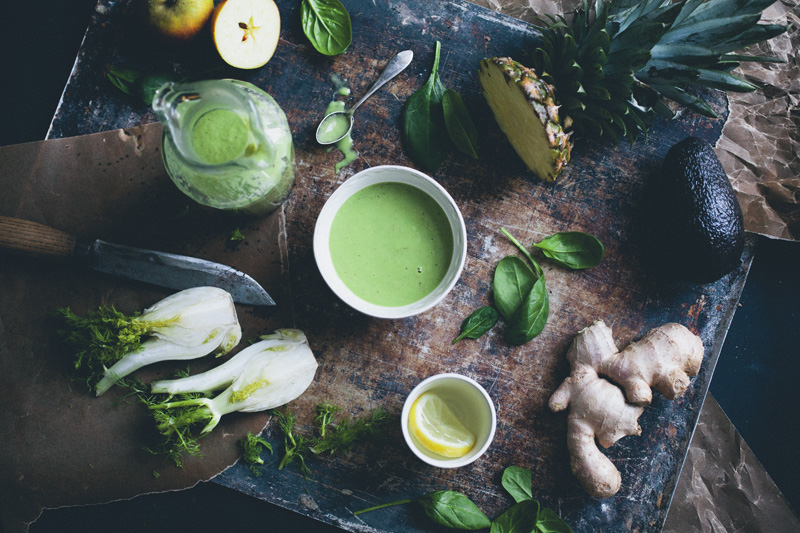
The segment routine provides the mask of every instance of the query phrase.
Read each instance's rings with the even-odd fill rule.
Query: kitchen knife
[[[28,255],[45,256],[55,258],[73,258],[91,268],[98,271],[177,290],[200,286],[214,286],[228,291],[237,303],[265,306],[275,305],[274,299],[249,275],[222,264],[196,258],[108,243],[100,240],[88,241],[38,223],[9,217],[0,216],[0,247]]]

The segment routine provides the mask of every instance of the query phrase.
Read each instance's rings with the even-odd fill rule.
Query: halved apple
[[[254,69],[262,66],[270,60],[276,49],[280,32],[280,15],[277,7],[273,0],[225,0],[216,7],[211,22],[212,34],[216,48],[223,60],[234,67],[244,69]]]

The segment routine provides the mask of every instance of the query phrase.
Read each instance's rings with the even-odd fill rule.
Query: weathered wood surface
[[[702,286],[669,281],[649,262],[643,221],[648,208],[645,187],[669,147],[691,133],[713,142],[720,134],[722,123],[688,115],[675,122],[657,122],[648,139],[630,147],[586,142],[576,147],[572,163],[556,184],[542,184],[526,172],[500,134],[478,92],[476,72],[480,58],[505,54],[522,59],[537,37],[526,25],[464,2],[388,1],[349,0],[355,40],[346,54],[332,59],[319,56],[300,32],[298,2],[279,0],[283,26],[278,52],[266,67],[250,73],[223,69],[213,75],[247,79],[271,93],[286,112],[294,134],[298,157],[297,185],[285,208],[291,298],[278,304],[307,335],[321,365],[314,386],[291,407],[301,415],[300,431],[310,431],[312,406],[325,399],[345,407],[347,416],[362,416],[380,405],[398,414],[405,396],[422,379],[443,371],[464,373],[482,383],[496,403],[499,424],[493,446],[477,463],[454,471],[425,466],[405,448],[398,428],[389,431],[389,443],[363,446],[345,455],[312,459],[315,479],[305,480],[292,469],[277,472],[277,455],[263,477],[255,477],[239,464],[215,478],[219,483],[353,531],[429,531],[435,528],[412,506],[393,508],[353,518],[353,510],[438,489],[463,490],[492,518],[512,504],[499,485],[503,468],[515,464],[533,469],[533,495],[566,519],[576,531],[659,531],[727,329],[746,276],[752,247],[748,245],[743,267],[718,282]],[[459,90],[479,125],[481,161],[475,163],[455,153],[434,176],[455,198],[467,223],[468,257],[462,278],[442,304],[418,317],[394,321],[370,319],[348,309],[327,289],[314,264],[312,249],[313,224],[326,198],[349,176],[360,169],[381,164],[411,164],[401,150],[398,126],[402,103],[429,75],[435,40],[442,41],[441,77],[445,85]],[[606,452],[623,473],[622,491],[613,498],[601,501],[587,497],[570,472],[566,443],[566,415],[549,413],[546,401],[568,372],[564,354],[574,334],[598,318],[610,324],[621,347],[663,322],[678,321],[702,336],[707,352],[702,370],[685,397],[671,403],[658,395],[641,418],[642,437],[628,437]],[[476,307],[491,303],[490,284],[495,263],[516,249],[498,231],[505,226],[525,244],[560,230],[582,230],[599,236],[608,251],[603,265],[585,272],[568,272],[543,261],[551,303],[550,320],[541,336],[522,348],[506,345],[499,327],[482,339],[451,345],[462,319]],[[199,54],[178,50],[149,50],[123,30],[123,2],[101,0],[49,134],[55,138],[135,125],[155,120],[146,108],[118,94],[102,77],[109,65],[119,62],[159,65],[190,75],[214,61],[211,49]],[[411,66],[357,111],[354,138],[361,159],[338,174],[332,169],[339,156],[314,144],[313,131],[334,91],[333,73],[352,89],[352,104],[367,88],[393,53],[411,48],[416,56]],[[247,316],[246,334],[256,334],[263,317]],[[724,114],[725,97],[715,94],[714,107]],[[268,434],[281,452],[277,428],[269,426]]]

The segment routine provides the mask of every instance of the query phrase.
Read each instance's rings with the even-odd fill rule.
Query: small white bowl
[[[432,376],[419,383],[408,396],[404,404],[401,417],[401,429],[407,445],[418,458],[430,465],[442,468],[456,468],[472,463],[485,453],[494,438],[497,423],[495,407],[490,397],[484,388],[471,378],[456,373],[445,373]],[[475,445],[466,455],[456,458],[447,458],[429,451],[423,447],[409,431],[408,420],[411,407],[421,394],[432,390],[443,399],[458,418],[476,437]]]
[[[323,207],[317,220],[313,240],[313,247],[315,259],[323,278],[335,294],[345,303],[356,310],[373,317],[395,319],[417,315],[435,306],[449,293],[460,277],[466,257],[466,229],[462,215],[458,207],[446,190],[433,179],[419,171],[403,166],[386,165],[369,168],[354,175],[348,179],[332,194]],[[346,286],[338,276],[333,264],[330,251],[330,231],[335,216],[343,204],[357,192],[371,185],[386,182],[402,183],[416,187],[429,195],[443,210],[451,226],[453,239],[453,250],[449,267],[443,279],[433,291],[421,299],[408,305],[392,307],[378,305],[365,301]]]

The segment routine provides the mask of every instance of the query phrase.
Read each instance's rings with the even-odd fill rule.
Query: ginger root
[[[648,331],[643,338],[603,361],[598,370],[600,374],[606,376],[624,388],[628,402],[638,405],[649,405],[652,400],[652,387],[671,400],[683,394],[690,384],[690,376],[696,376],[702,363],[704,350],[701,339],[680,324],[669,323]]]
[[[703,345],[700,339],[683,326],[671,323],[652,329],[640,340],[619,351],[614,343],[611,329],[601,321],[597,321],[577,334],[567,354],[572,372],[551,396],[549,406],[554,413],[569,408],[567,441],[571,459],[571,468],[589,494],[598,498],[610,497],[617,493],[621,485],[621,475],[611,461],[598,449],[595,439],[606,449],[626,435],[641,435],[638,418],[652,399],[651,385],[670,400],[684,393],[689,384],[689,377],[697,375],[703,358]],[[609,377],[625,389],[625,395],[621,389],[600,375]]]

